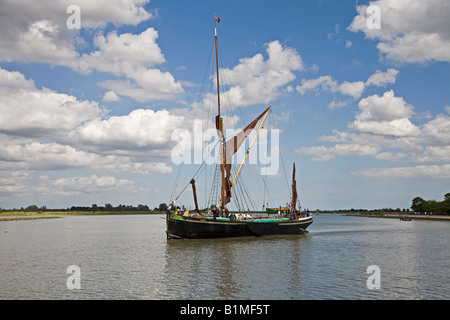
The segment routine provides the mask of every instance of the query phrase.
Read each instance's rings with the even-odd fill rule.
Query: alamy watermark
[[[80,30],[81,28],[81,10],[79,6],[77,5],[71,5],[67,7],[66,12],[68,14],[72,14],[67,18],[66,23],[66,25],[68,29],[72,30],[77,29],[75,30]]]
[[[366,11],[366,15],[371,15],[366,19],[366,24],[367,28],[371,30],[376,29],[381,29],[381,10],[379,6],[375,5],[371,5],[367,7]]]
[[[194,121],[193,130],[181,129],[175,129],[172,133],[171,140],[177,142],[171,153],[171,159],[174,164],[203,164],[204,162],[208,165],[221,163],[220,151],[221,145],[217,132],[215,128],[203,130],[201,121]],[[245,140],[233,156],[234,144],[234,139],[228,138],[226,144],[226,153],[233,155],[231,159],[231,164],[240,164],[245,160],[249,164],[257,164],[261,167],[260,171],[261,175],[274,175],[278,173],[279,167],[279,129],[260,129],[258,135],[254,129]],[[224,133],[225,137],[233,137],[238,134],[241,130],[227,129]]]
[[[81,270],[79,266],[75,265],[69,265],[67,268],[66,273],[71,275],[67,278],[66,285],[69,290],[71,290],[75,289],[80,290],[81,288]]]
[[[366,285],[369,290],[380,289],[381,289],[381,270],[379,266],[377,265],[371,265],[367,268],[366,273],[371,274],[368,278],[366,282]]]

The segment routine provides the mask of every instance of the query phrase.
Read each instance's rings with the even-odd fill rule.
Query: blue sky
[[[206,124],[215,115],[206,104],[211,83],[205,75],[210,67],[216,14],[222,19],[218,27],[221,76],[228,85],[223,88],[224,107],[241,128],[270,105],[280,136],[281,159],[289,176],[294,161],[297,168],[297,184],[302,205],[311,209],[410,207],[413,197],[441,200],[450,189],[450,29],[448,1],[380,1],[165,1],[159,0],[95,1],[40,1],[38,5],[31,1],[0,1],[0,208],[18,208],[34,204],[51,208],[65,208],[73,205],[144,204],[154,207],[169,200],[179,168],[170,157],[175,144],[171,139],[174,129],[189,130],[194,118]],[[253,198],[259,209],[267,199],[258,166],[249,164],[243,173],[255,194]],[[285,203],[288,192],[281,165],[278,174],[266,177],[275,206]],[[81,14],[81,30],[68,30],[66,7],[78,4]],[[379,8],[380,29],[369,28],[366,20],[375,18],[367,9],[370,4]],[[197,166],[184,164],[182,179],[188,179]],[[198,180],[200,204],[205,203],[205,186]],[[178,202],[193,207],[189,190]]]

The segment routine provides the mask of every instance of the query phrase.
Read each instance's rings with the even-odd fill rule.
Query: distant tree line
[[[49,209],[44,205],[40,207],[34,204],[26,207],[27,208],[14,209],[11,211],[38,212],[65,211],[85,211],[96,212],[98,211],[103,212],[111,211],[118,212],[125,211],[129,212],[138,211],[142,212],[149,211],[156,211],[165,212],[168,207],[167,203],[162,203],[157,207],[152,210],[149,206],[140,204],[137,206],[119,204],[118,206],[114,206],[108,203],[103,206],[98,206],[97,204],[93,204],[90,206],[75,206],[65,209]],[[420,197],[415,197],[412,201],[411,210],[422,214],[427,213],[450,215],[450,193],[446,193],[443,201],[429,200],[425,200]],[[329,213],[346,212],[353,213],[357,212],[362,213],[398,212],[407,213],[410,209],[391,208],[387,208],[371,210],[363,209],[355,209],[342,210],[323,210],[317,209],[316,212]]]
[[[446,193],[443,201],[429,200],[425,200],[420,197],[415,197],[412,201],[411,209],[415,212],[423,213],[444,214],[450,214],[450,193]]]
[[[74,206],[70,207],[69,211],[122,211],[151,211],[149,207],[150,206],[139,204],[138,206],[126,205],[119,204],[118,206],[114,206],[108,203],[107,202],[104,206],[100,206],[96,204],[91,204],[93,205],[89,207],[87,206]]]

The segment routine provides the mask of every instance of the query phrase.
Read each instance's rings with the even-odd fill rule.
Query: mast
[[[295,209],[297,201],[298,196],[297,192],[295,174],[296,174],[295,163],[293,164],[293,168],[292,187],[292,213],[294,216],[296,220],[297,218],[296,209]]]
[[[219,77],[219,68],[218,57],[217,34],[217,30],[215,26],[215,42],[216,64],[217,87],[218,105],[218,115],[216,118],[216,126],[220,133],[221,145],[221,199],[220,212],[222,216],[224,211],[225,191],[225,163],[224,165],[225,157],[225,139],[223,133],[223,118],[221,117],[220,106],[220,100]],[[217,20],[217,15],[215,20],[219,21],[221,20]]]

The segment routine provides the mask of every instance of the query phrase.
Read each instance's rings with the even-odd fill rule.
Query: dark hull
[[[192,239],[211,238],[253,237],[276,235],[296,235],[305,233],[307,228],[313,221],[312,217],[299,221],[295,221],[291,220],[287,221],[272,221],[277,219],[271,219],[270,222],[261,222],[262,219],[254,221],[250,220],[227,221],[219,220],[210,220],[190,218],[184,218],[180,216],[174,216],[167,213],[167,229],[166,233],[168,238]]]

